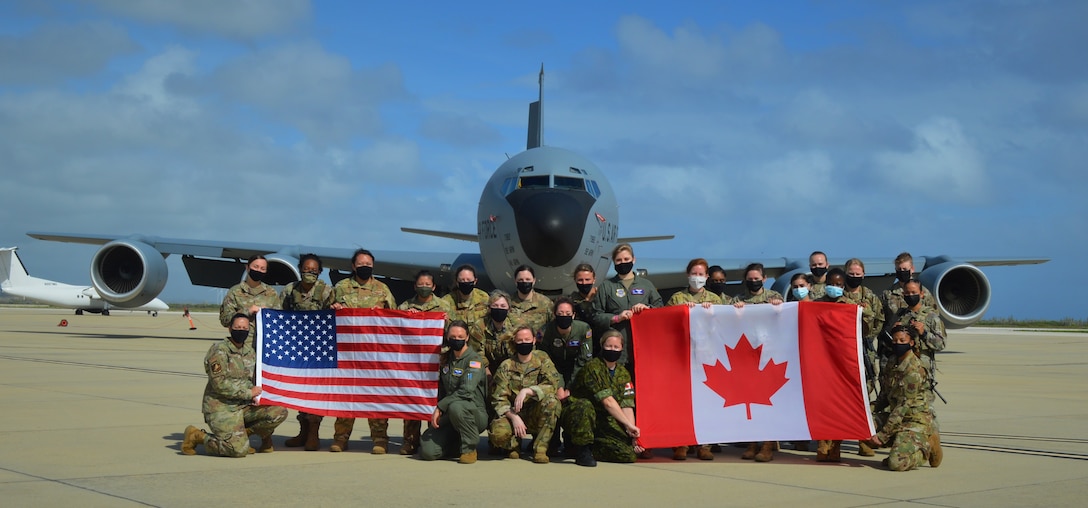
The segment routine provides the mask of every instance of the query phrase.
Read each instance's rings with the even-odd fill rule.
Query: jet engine
[[[927,266],[919,275],[919,279],[934,295],[947,327],[952,329],[965,328],[982,319],[991,302],[991,289],[987,278],[980,269],[973,265],[948,259],[943,257],[932,260],[927,259]]]
[[[299,262],[297,258],[280,254],[271,254],[266,257],[268,264],[268,270],[262,282],[274,286],[283,286],[289,283],[299,281],[301,277],[297,267]]]
[[[91,265],[91,276],[92,284],[104,300],[115,305],[127,307],[135,307],[149,303],[164,289],[168,276],[168,269],[163,255],[150,246],[142,242],[127,240],[115,240],[104,245],[93,257]]]

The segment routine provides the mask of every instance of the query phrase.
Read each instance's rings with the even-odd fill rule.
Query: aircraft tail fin
[[[29,275],[25,267],[19,258],[16,252],[17,247],[8,247],[4,248],[0,248],[0,287],[13,287],[34,280]]]
[[[529,109],[528,132],[526,150],[541,146],[542,142],[542,97],[544,69],[542,63],[538,79],[539,93],[538,100],[530,104]]]

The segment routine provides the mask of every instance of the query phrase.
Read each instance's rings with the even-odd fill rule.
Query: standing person
[[[847,304],[851,303],[845,295],[846,287],[846,272],[840,268],[835,267],[830,269],[826,274],[825,294],[815,301],[822,302]],[[817,443],[817,461],[822,462],[840,462],[841,446],[842,440],[819,440]]]
[[[810,291],[813,300],[817,300],[823,296],[826,283],[826,275],[829,269],[829,266],[826,254],[820,251],[815,251],[809,255],[809,262],[810,272],[813,277]]]
[[[489,294],[488,303],[488,314],[484,319],[483,326],[470,325],[470,345],[486,360],[485,364],[487,375],[491,376],[495,368],[513,355],[513,333],[515,329],[508,321],[510,296],[503,290],[495,289]]]
[[[889,470],[902,471],[914,469],[926,461],[934,469],[941,464],[943,457],[939,436],[927,399],[930,384],[929,373],[916,354],[917,328],[901,325],[896,325],[891,328],[893,355],[888,369],[882,373],[883,380],[874,420],[880,430],[869,440],[874,447],[891,446],[890,455],[882,462]]]
[[[790,282],[790,293],[788,296],[788,301],[814,301],[811,290],[812,284],[812,275],[808,274],[799,273],[792,275]]]
[[[374,255],[366,249],[358,249],[353,253],[352,260],[353,276],[339,281],[334,288],[334,303],[330,306],[336,310],[347,308],[380,308],[393,309],[396,305],[394,298],[388,287],[373,277]],[[388,446],[388,419],[382,418],[368,419],[373,446],[371,454],[385,454]],[[348,449],[348,442],[355,422],[355,418],[337,418],[334,424],[334,442],[330,447],[330,452],[340,452]]]
[[[721,297],[704,288],[707,282],[708,264],[704,258],[697,258],[689,261],[686,271],[688,275],[688,288],[674,293],[670,298],[667,306],[684,305],[692,307],[698,304],[708,308],[712,305],[722,304]],[[697,457],[701,460],[714,460],[710,443],[697,446]],[[686,460],[689,446],[673,447],[673,460]]]
[[[745,268],[744,292],[733,298],[730,303],[735,307],[741,308],[748,304],[767,304],[780,305],[783,301],[782,295],[773,290],[764,288],[765,278],[764,266],[760,263],[751,263]],[[758,462],[768,462],[773,460],[775,451],[778,447],[778,443],[771,441],[748,443],[746,451],[742,453],[741,458],[745,460],[754,460]]]
[[[593,357],[592,332],[588,324],[577,319],[574,305],[569,298],[561,296],[556,300],[554,311],[555,318],[544,327],[543,335],[536,348],[548,354],[563,380],[557,390],[556,396],[562,404],[569,394],[567,388],[578,371]],[[549,445],[549,455],[554,456],[559,453],[560,441],[560,432],[555,432]],[[565,441],[569,447],[569,434]]]
[[[225,327],[229,327],[233,316],[239,313],[246,315],[250,319],[251,327],[247,342],[252,348],[254,344],[256,314],[263,308],[277,309],[279,302],[279,297],[275,289],[262,282],[268,270],[267,259],[262,255],[255,255],[250,257],[247,263],[247,274],[244,281],[230,288],[227,292],[220,306],[220,322]]]
[[[928,388],[927,398],[930,408],[934,429],[939,429],[938,415],[933,407],[935,397],[934,390],[937,383],[935,378],[936,370],[936,362],[935,353],[944,349],[946,342],[946,330],[938,312],[922,303],[923,293],[923,288],[920,282],[916,280],[909,280],[903,287],[903,297],[907,306],[896,313],[892,326],[900,325],[912,328],[916,336],[915,353],[927,371],[930,384]],[[882,366],[894,359],[894,354],[887,354],[887,358],[881,358]],[[882,342],[892,335],[888,333],[881,337]]]
[[[447,324],[450,319],[451,311],[448,301],[437,297],[433,294],[435,287],[433,274],[427,270],[421,270],[416,274],[414,290],[416,295],[398,305],[398,309],[413,312],[440,312],[445,314]],[[421,420],[403,420],[403,433],[404,443],[400,450],[400,455],[412,455],[418,450],[420,442],[420,435],[422,424]]]
[[[587,263],[582,263],[576,266],[573,275],[574,281],[577,289],[568,296],[574,306],[575,314],[575,318],[588,324],[592,323],[593,307],[593,301],[596,295],[597,291],[595,272],[593,266]]]
[[[507,451],[508,458],[518,458],[522,438],[529,434],[533,435],[532,448],[534,453],[532,459],[534,463],[549,463],[547,449],[560,415],[561,407],[555,393],[563,381],[553,363],[546,353],[534,350],[535,339],[532,329],[525,324],[516,329],[514,341],[516,355],[500,364],[494,374],[495,388],[491,395],[492,404],[498,417],[491,423],[489,440],[492,447]]]
[[[896,281],[880,295],[887,316],[886,323],[891,324],[890,318],[906,307],[903,297],[904,287],[908,281],[916,278],[914,269],[913,256],[908,252],[901,252],[894,260]],[[939,312],[939,308],[931,292],[923,286],[922,291],[922,304]]]
[[[844,264],[846,275],[845,279],[846,287],[843,295],[847,301],[860,306],[862,310],[862,331],[867,390],[871,401],[876,399],[878,385],[877,372],[877,358],[875,348],[875,340],[882,330],[885,317],[882,304],[878,296],[863,284],[865,273],[864,263],[859,258],[851,258]],[[864,439],[858,443],[860,456],[871,456],[875,454]]]
[[[710,291],[715,294],[721,299],[723,303],[730,301],[732,298],[726,295],[727,273],[720,265],[713,265],[708,268],[708,279],[705,287]]]
[[[484,319],[488,313],[488,294],[476,287],[478,280],[475,268],[472,264],[463,264],[455,270],[456,284],[452,291],[443,297],[450,307],[450,319],[461,319],[471,326],[482,326]]]
[[[422,434],[420,449],[420,459],[430,461],[445,457],[459,456],[458,463],[471,464],[477,461],[477,447],[480,433],[487,428],[488,419],[486,407],[486,376],[482,359],[474,349],[468,346],[468,323],[459,319],[453,319],[446,332],[448,350],[440,357],[438,403],[432,416],[428,430]]]
[[[644,451],[637,441],[641,430],[635,425],[634,408],[635,403],[633,382],[629,372],[619,362],[623,345],[623,336],[617,330],[609,330],[602,335],[600,356],[589,361],[574,378],[570,386],[570,396],[562,414],[563,427],[571,436],[572,443],[576,448],[576,464],[594,468],[597,460],[628,463],[635,462],[638,454]]]
[[[246,342],[251,327],[249,318],[244,314],[238,313],[229,321],[230,337],[211,346],[204,360],[205,371],[208,377],[203,398],[202,411],[210,433],[189,425],[185,430],[181,450],[184,455],[195,455],[197,445],[204,445],[206,455],[233,457],[243,457],[255,451],[249,445],[249,434],[257,434],[261,439],[261,445],[256,451],[268,453],[273,451],[272,434],[275,428],[287,418],[287,409],[277,406],[258,406],[253,403],[262,392],[261,388],[255,385],[255,372],[256,360],[254,351]]]
[[[594,301],[594,327],[604,330],[610,327],[619,331],[625,339],[620,362],[626,366],[630,372],[634,372],[634,355],[629,350],[631,346],[630,319],[634,314],[650,308],[662,307],[663,300],[651,281],[636,274],[633,270],[635,259],[631,245],[624,243],[616,246],[612,252],[612,259],[617,275],[601,283]]]
[[[289,283],[284,289],[280,305],[280,309],[292,311],[296,310],[305,311],[330,309],[333,302],[333,292],[332,288],[319,279],[323,269],[322,260],[315,254],[303,254],[300,259],[298,267],[301,275],[301,281]],[[285,446],[292,447],[303,446],[306,451],[317,451],[320,446],[319,430],[323,416],[299,412],[297,418],[300,424],[300,430],[298,435],[285,441]]]
[[[515,280],[518,292],[510,303],[510,319],[515,327],[523,325],[528,326],[532,329],[535,337],[539,337],[545,324],[552,320],[552,303],[549,298],[534,291],[535,281],[535,271],[531,266],[521,265],[515,269]]]

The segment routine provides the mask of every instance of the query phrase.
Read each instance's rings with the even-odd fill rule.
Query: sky
[[[506,158],[524,150],[527,104],[537,98],[537,74],[544,64],[544,144],[570,149],[595,161],[619,196],[623,236],[675,234],[675,240],[637,245],[637,255],[683,258],[803,257],[817,249],[832,256],[892,259],[900,252],[958,257],[1047,257],[1044,265],[985,268],[995,293],[988,317],[1088,319],[1076,288],[1088,287],[1088,212],[1085,162],[1088,158],[1088,36],[1088,2],[1076,1],[565,2],[309,2],[301,0],[67,1],[0,2],[0,245],[17,247],[32,275],[75,284],[87,283],[94,247],[33,240],[26,231],[128,234],[385,250],[470,251],[472,243],[402,233],[401,226],[475,233],[476,206],[487,178]],[[191,286],[178,258],[169,258],[171,277],[162,296],[168,302],[219,301],[223,291]]]

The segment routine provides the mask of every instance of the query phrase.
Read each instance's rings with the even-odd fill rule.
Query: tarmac
[[[331,420],[322,427],[322,451],[307,452],[281,444],[299,430],[294,411],[275,434],[275,452],[234,459],[180,454],[181,431],[189,424],[204,427],[200,406],[206,380],[201,361],[211,344],[226,335],[214,314],[193,314],[197,331],[176,310],[151,317],[143,313],[114,311],[111,316],[75,316],[70,311],[0,307],[0,505],[5,506],[262,506],[422,506],[520,506],[806,506],[1084,506],[1088,490],[1088,333],[974,328],[950,332],[947,351],[939,355],[939,389],[949,404],[937,404],[944,444],[944,464],[901,473],[881,469],[884,450],[869,458],[857,456],[855,443],[845,442],[841,464],[816,463],[814,453],[783,449],[768,464],[740,460],[741,448],[727,447],[711,461],[672,461],[670,450],[658,450],[654,459],[633,464],[600,464],[595,468],[578,467],[570,460],[543,465],[485,456],[473,466],[449,461],[427,462],[396,454],[401,439],[393,436],[391,455],[371,455],[367,424],[357,421],[348,452],[330,454]],[[389,431],[399,436],[400,422],[393,421]]]

